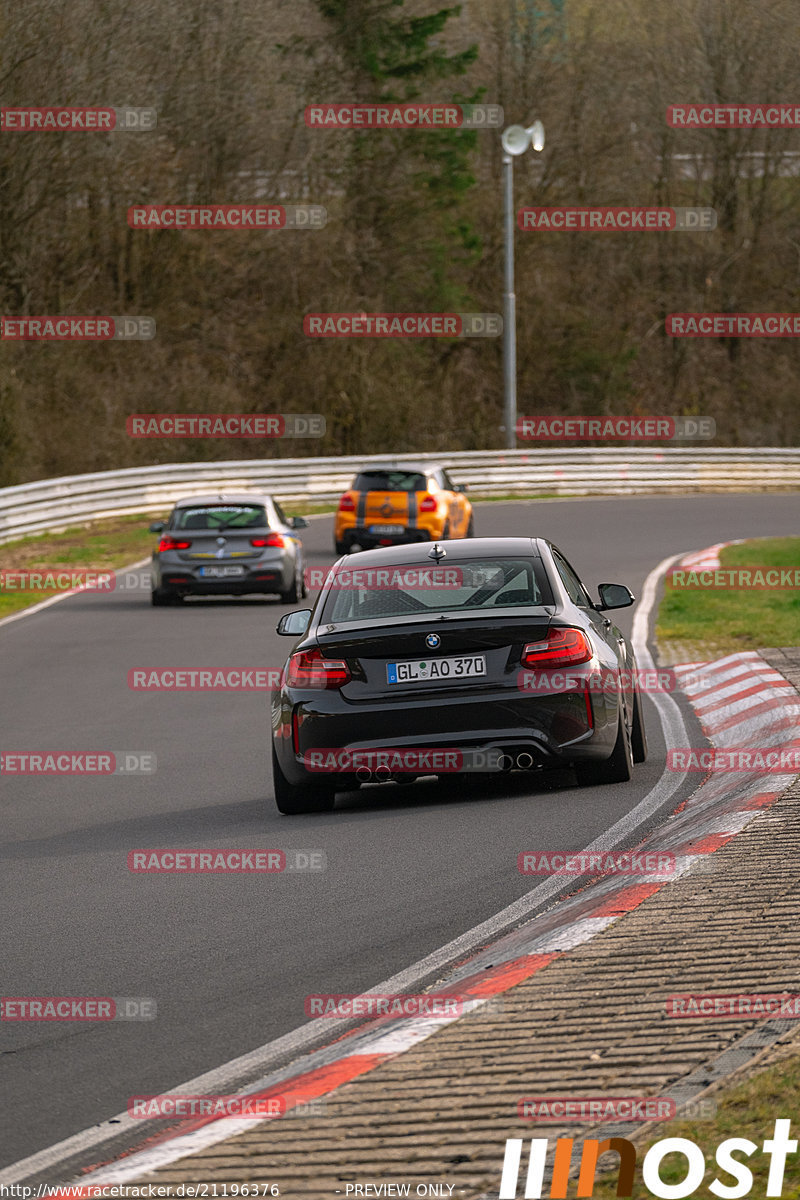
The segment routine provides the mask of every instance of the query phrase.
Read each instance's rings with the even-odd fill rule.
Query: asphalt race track
[[[5,1084],[0,1120],[4,1130],[0,1166],[5,1166],[124,1110],[130,1095],[159,1093],[305,1024],[304,996],[320,992],[357,993],[400,971],[530,891],[535,882],[518,875],[515,860],[522,849],[580,850],[636,805],[657,784],[665,762],[656,708],[645,698],[651,756],[628,785],[578,789],[567,772],[549,781],[521,776],[466,793],[456,785],[368,788],[339,799],[334,815],[279,817],[271,797],[268,700],[260,693],[158,693],[129,691],[126,675],[131,667],[281,667],[291,642],[273,629],[285,606],[264,601],[191,601],[179,608],[151,609],[146,590],[73,596],[29,617],[0,626],[2,750],[154,751],[159,764],[156,775],[97,779],[4,777],[2,789],[2,995],[153,997],[159,1007],[156,1021],[99,1023],[4,1023],[0,1045]],[[741,537],[797,534],[798,496],[764,494],[483,504],[476,509],[476,532],[481,535],[536,534],[554,539],[592,588],[606,580],[627,583],[637,595],[651,568],[670,555]],[[125,865],[129,849],[142,847],[323,849],[329,869],[310,875],[132,876]],[[331,518],[314,519],[303,535],[310,567],[332,562]],[[665,806],[668,812],[697,785],[693,779]],[[629,634],[634,608],[616,616]]]

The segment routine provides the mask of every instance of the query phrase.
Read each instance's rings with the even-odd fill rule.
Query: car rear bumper
[[[391,533],[372,533],[365,529],[360,529],[353,527],[343,530],[337,539],[348,549],[357,544],[362,549],[371,549],[388,544],[397,545],[423,543],[432,541],[432,533],[426,528],[410,528],[398,526],[396,532]]]
[[[444,770],[414,770],[414,754],[408,753],[401,773],[420,774],[497,772],[491,757],[499,752],[516,760],[520,754],[531,755],[531,767],[558,768],[580,762],[604,760],[611,754],[617,735],[619,698],[615,695],[593,698],[591,723],[584,696],[546,695],[532,698],[498,692],[467,697],[443,696],[438,700],[412,704],[361,703],[351,706],[334,691],[315,696],[286,689],[274,698],[273,725],[282,734],[275,739],[276,751],[286,778],[295,784],[345,773],[338,769],[354,751],[391,751],[401,755],[416,750],[447,750],[463,752],[463,757],[453,759]]]
[[[248,570],[245,575],[218,579],[206,579],[190,570],[162,566],[160,570],[153,571],[153,586],[162,590],[187,595],[222,595],[275,594],[287,590],[291,583],[291,573],[281,568],[268,568]]]

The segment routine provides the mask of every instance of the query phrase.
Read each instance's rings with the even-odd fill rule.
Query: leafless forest
[[[797,444],[800,349],[794,339],[667,339],[663,328],[667,312],[800,312],[800,129],[681,131],[667,126],[665,108],[680,102],[800,102],[800,11],[796,0],[473,0],[445,9],[443,0],[20,0],[0,0],[0,102],[4,105],[131,105],[158,109],[158,129],[148,133],[0,133],[0,310],[4,314],[145,314],[157,318],[156,340],[123,344],[0,342],[0,486],[61,474],[184,459],[500,447],[502,364],[499,340],[313,340],[303,335],[303,315],[312,311],[502,311],[501,145],[498,132],[324,131],[306,128],[303,108],[314,101],[481,100],[500,103],[507,123],[544,120],[546,151],[517,160],[516,204],[710,205],[719,215],[711,233],[517,233],[519,408],[522,413],[711,415],[722,445]],[[324,441],[131,441],[124,430],[130,412],[322,412],[329,426]],[[130,204],[223,203],[256,200],[324,203],[329,221],[323,231],[141,231],[127,227]]]

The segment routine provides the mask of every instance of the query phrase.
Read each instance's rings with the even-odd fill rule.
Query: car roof
[[[271,496],[263,494],[243,493],[218,493],[203,494],[181,499],[175,502],[174,508],[193,507],[199,505],[214,505],[222,503],[231,504],[247,504],[260,503],[264,504],[271,501]]]
[[[341,569],[403,565],[430,566],[440,562],[462,561],[503,555],[541,557],[541,547],[548,544],[543,538],[511,536],[459,539],[439,543],[446,555],[440,560],[429,557],[433,543],[425,542],[391,546],[362,551],[346,556]]]

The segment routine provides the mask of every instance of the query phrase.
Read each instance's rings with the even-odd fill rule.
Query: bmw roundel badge
[[[439,647],[441,639],[436,633],[431,633],[426,636],[426,646],[433,649]]]

